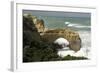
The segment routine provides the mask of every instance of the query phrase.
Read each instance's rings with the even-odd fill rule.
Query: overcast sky
[[[26,14],[28,13],[33,15],[40,16],[54,16],[67,17],[83,17],[90,18],[91,16],[91,14],[90,13],[86,13],[72,12],[62,12],[48,11],[43,11],[29,10],[23,10],[23,13]]]

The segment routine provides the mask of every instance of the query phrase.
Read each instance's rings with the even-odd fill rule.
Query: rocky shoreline
[[[61,58],[58,54],[57,56],[57,51],[58,53],[56,46],[55,48],[54,42],[56,39],[61,37],[66,39],[67,41],[68,39],[69,45],[68,47],[75,52],[79,51],[81,47],[81,39],[78,33],[72,30],[68,29],[49,29],[45,28],[44,23],[45,22],[41,19],[38,19],[37,17],[30,15],[26,15],[28,16],[23,16],[23,62],[28,62],[43,61],[56,61],[68,59],[72,60],[76,59],[74,60],[78,59],[77,60],[81,59],[79,60],[84,59],[88,59],[84,57],[74,57],[74,58],[70,56],[67,55],[63,58]],[[68,58],[65,58],[66,57]]]

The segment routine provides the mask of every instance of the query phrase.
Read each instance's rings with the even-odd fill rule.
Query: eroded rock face
[[[69,42],[69,48],[72,50],[76,51],[80,50],[81,46],[81,40],[78,33],[75,32],[71,30],[67,29],[55,29],[53,30],[48,30],[44,32],[44,35],[41,35],[43,40],[44,41],[52,43],[54,41],[58,38],[61,37],[67,39]]]
[[[81,40],[82,39],[78,38],[75,40],[70,40],[70,46],[69,44],[70,49],[75,51],[79,51],[81,47]]]
[[[39,33],[43,33],[44,31],[45,26],[44,25],[44,21],[41,19],[34,19],[34,22],[37,29]]]
[[[40,33],[43,33],[45,28],[44,21],[43,19],[40,19],[35,16],[34,16],[30,14],[24,14],[24,17],[29,17],[32,20],[32,22],[35,26],[38,32]],[[32,26],[32,25],[31,25]],[[31,28],[32,28],[32,27]]]

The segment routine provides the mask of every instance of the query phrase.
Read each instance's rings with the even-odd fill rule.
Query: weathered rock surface
[[[42,36],[41,34],[43,41],[52,43],[54,41],[58,38],[62,37],[63,38],[67,39],[69,41],[69,45],[70,49],[76,51],[80,50],[81,46],[81,40],[79,34],[74,31],[67,29],[52,29],[54,30],[49,30],[45,31],[43,35]]]

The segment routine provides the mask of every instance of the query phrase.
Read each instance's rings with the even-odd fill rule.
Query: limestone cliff
[[[43,35],[41,35],[41,36],[43,40],[43,41],[52,43],[54,41],[58,38],[61,37],[67,39],[69,41],[69,45],[70,49],[75,50],[73,51],[77,51],[80,50],[81,46],[81,40],[79,34],[77,32],[67,29],[52,29],[54,30],[49,30],[45,31]]]

